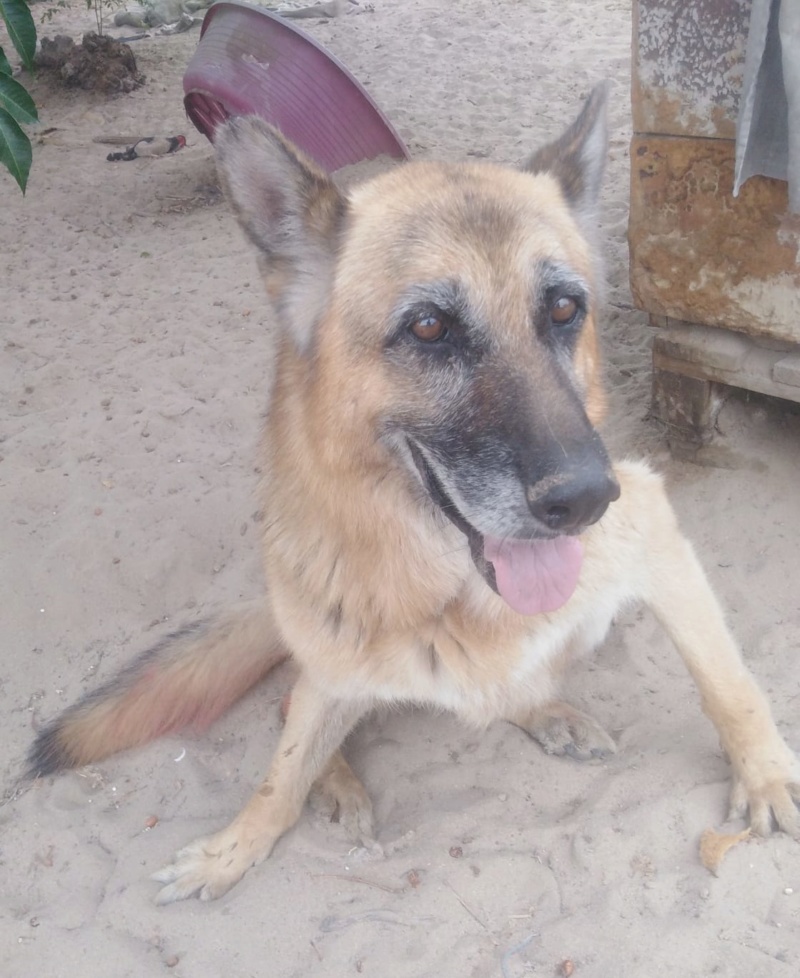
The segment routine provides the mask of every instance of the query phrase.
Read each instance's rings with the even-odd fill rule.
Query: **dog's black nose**
[[[619,498],[620,490],[618,483],[606,466],[588,461],[568,472],[544,478],[528,490],[528,502],[530,510],[534,517],[551,530],[567,532],[582,528],[596,522],[605,512],[609,504]]]

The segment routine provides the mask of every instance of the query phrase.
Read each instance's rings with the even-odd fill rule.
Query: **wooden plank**
[[[654,362],[653,379],[653,412],[667,427],[667,435],[672,451],[679,456],[691,455],[693,451],[708,444],[713,439],[718,414],[724,399],[724,390],[714,383],[657,366]]]
[[[680,324],[671,326],[655,335],[653,351],[654,373],[664,372],[692,379],[700,383],[713,383],[736,387],[800,403],[800,347],[768,348],[743,335],[735,336],[724,331],[693,324]],[[690,401],[694,399],[699,405],[703,398],[696,392],[683,395]]]

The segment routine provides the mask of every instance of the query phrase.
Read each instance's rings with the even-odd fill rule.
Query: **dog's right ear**
[[[591,217],[599,195],[608,150],[607,105],[609,90],[609,82],[600,82],[592,91],[586,100],[578,117],[558,139],[538,150],[523,163],[522,169],[531,173],[548,173],[557,179],[567,203],[579,218]]]
[[[346,209],[346,202],[330,178],[277,130],[256,116],[234,118],[216,130],[214,143],[218,168],[226,194],[245,233],[259,250],[267,291],[282,325],[288,327],[301,353],[307,350],[316,324],[324,310],[333,274],[337,240]]]

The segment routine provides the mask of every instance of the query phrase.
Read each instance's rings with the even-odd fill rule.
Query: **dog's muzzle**
[[[499,593],[496,581],[494,566],[484,556],[484,537],[464,517],[447,493],[418,446],[412,441],[407,441],[410,452],[421,479],[434,503],[458,530],[466,536],[469,546],[472,559],[477,569],[486,582],[495,592]]]
[[[604,451],[576,455],[570,470],[534,483],[527,493],[528,508],[540,529],[519,538],[489,536],[481,533],[468,521],[450,496],[420,447],[409,439],[408,446],[417,471],[432,501],[448,519],[467,539],[474,564],[488,585],[514,610],[524,615],[555,611],[568,601],[578,585],[583,559],[583,548],[578,538],[579,533],[603,515],[609,504],[619,496],[619,486],[610,471]]]

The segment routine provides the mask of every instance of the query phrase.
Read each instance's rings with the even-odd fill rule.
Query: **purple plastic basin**
[[[409,158],[408,151],[390,123],[352,74],[310,36],[284,19],[264,9],[234,0],[214,4],[206,14],[197,48],[184,74],[185,110],[196,128],[213,142],[215,127],[232,115],[256,114],[274,125],[328,172],[384,154],[399,158]]]

